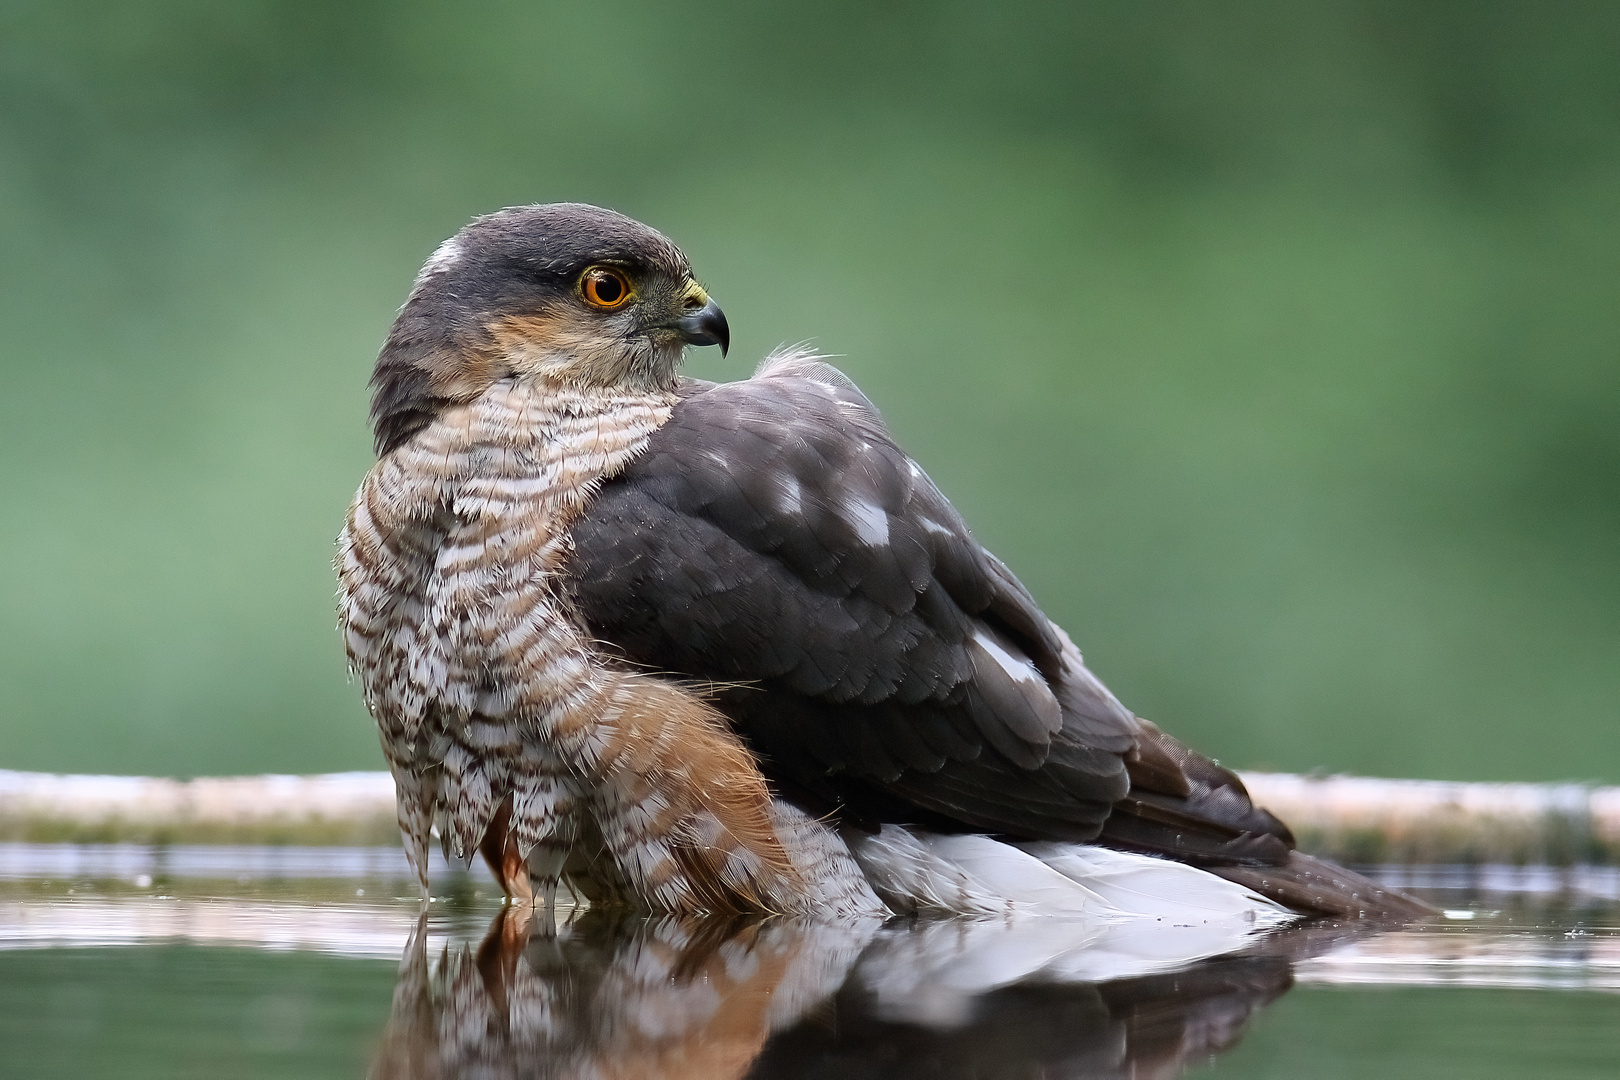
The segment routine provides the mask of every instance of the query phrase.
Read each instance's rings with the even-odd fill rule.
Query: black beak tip
[[[710,299],[701,309],[682,319],[676,324],[686,342],[695,345],[719,345],[724,357],[729,349],[729,326],[723,311]]]

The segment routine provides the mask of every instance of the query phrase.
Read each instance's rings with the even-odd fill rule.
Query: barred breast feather
[[[399,816],[408,854],[425,887],[428,834],[436,827],[448,856],[469,860],[500,817],[510,886],[526,892],[529,874],[549,888],[563,875],[588,896],[627,898],[669,911],[795,910],[807,904],[804,883],[778,838],[770,797],[754,760],[718,714],[678,684],[607,663],[559,595],[557,573],[567,545],[566,532],[602,479],[623,468],[671,413],[674,395],[583,390],[530,378],[503,380],[472,402],[445,411],[379,461],[359,489],[339,542],[340,618],[349,658],[378,727],[399,795]]]

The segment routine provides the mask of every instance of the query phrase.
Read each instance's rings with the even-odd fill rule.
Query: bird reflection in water
[[[524,908],[503,908],[480,945],[450,943],[431,951],[425,916],[406,948],[386,1036],[370,1075],[378,1080],[477,1077],[789,1078],[834,1076],[1167,1078],[1236,1044],[1251,1014],[1289,989],[1293,975],[1285,950],[1203,961],[1176,969],[1083,982],[1028,959],[1029,938],[1004,934],[1001,924],[823,925],[790,922],[626,921],[590,914],[556,929],[532,933]]]

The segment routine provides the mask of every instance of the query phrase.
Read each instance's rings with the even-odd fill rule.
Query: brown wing
[[[1093,840],[1209,866],[1280,867],[1290,862],[1293,839],[1280,821],[1253,806],[1236,776],[1131,715],[1083,664],[1080,654],[1003,564],[983,549],[927,475],[894,444],[875,408],[834,368],[803,359],[777,362],[749,381],[718,386],[696,383],[642,456],[606,483],[571,532],[570,588],[577,609],[596,636],[636,665],[721,685],[716,702],[751,746],[777,790],[813,814],[834,812],[854,824],[902,822],[948,831],[985,831],[1028,840]]]
[[[1093,676],[1011,573],[977,544],[960,517],[920,468],[894,445],[875,409],[833,369],[814,363],[780,366],[750,381],[697,390],[678,406],[642,456],[604,487],[572,531],[572,595],[592,631],[636,664],[731,686],[718,699],[780,789],[814,813],[836,810],[857,822],[904,821],[1046,839],[1091,839],[1129,785],[1125,760],[1137,741],[1137,722]]]

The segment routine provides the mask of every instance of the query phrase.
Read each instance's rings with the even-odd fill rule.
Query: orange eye
[[[614,268],[598,266],[587,270],[580,280],[581,294],[589,304],[603,310],[614,310],[624,305],[632,295],[630,283],[623,273]]]

